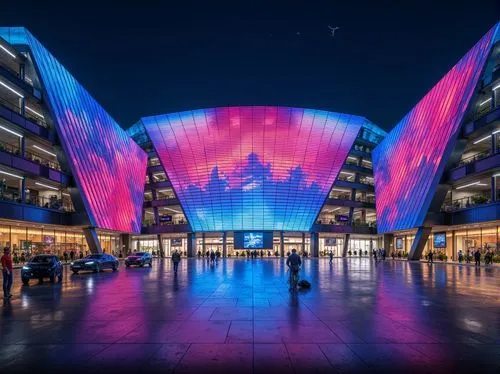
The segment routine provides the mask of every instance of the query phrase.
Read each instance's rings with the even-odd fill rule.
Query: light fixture
[[[365,196],[370,197],[376,196],[373,194],[368,194]]]
[[[23,136],[23,135],[13,131],[7,128],[0,125],[0,129],[1,129],[14,135],[20,138],[24,137]]]
[[[482,138],[478,140],[473,142],[474,145],[486,140],[490,139],[491,135],[494,135],[500,133],[500,130],[496,130],[489,135]]]
[[[146,214],[154,214],[154,213],[149,211],[145,211]]]
[[[351,160],[357,161],[357,158],[350,156],[346,157]]]
[[[0,171],[0,174],[2,174],[14,177],[20,179],[24,179],[24,177],[18,175],[3,171]]]
[[[346,174],[344,175],[354,176],[354,174],[352,173],[341,171],[340,170],[340,174]]]
[[[11,56],[11,57],[15,59],[16,57],[16,55],[14,54],[9,50],[2,45],[0,43],[0,49],[1,49]]]
[[[365,162],[369,164],[372,164],[372,162],[367,160],[363,160],[363,162]]]
[[[47,188],[58,191],[59,189],[55,187],[48,185],[43,184],[38,182],[35,182],[36,185]]]
[[[487,184],[482,183],[479,181],[475,181],[477,182],[469,183],[469,184],[454,188],[457,190],[472,186],[487,186]]]
[[[9,90],[21,98],[24,98],[24,95],[23,95],[19,92],[12,88],[8,85],[4,83],[1,81],[0,80],[0,85],[1,85]]]
[[[44,119],[44,116],[40,113],[33,109],[28,106],[25,106],[25,109],[36,115],[41,118]]]
[[[179,214],[183,214],[182,213],[181,211],[178,211],[174,209],[166,207],[162,208],[165,210],[168,210]]]
[[[170,192],[172,190],[165,189],[161,189],[163,190],[157,190],[157,192],[162,193]]]
[[[335,188],[332,188],[332,191],[344,192],[347,193],[351,192],[351,190],[347,190]]]
[[[58,156],[57,155],[42,148],[36,145],[33,145],[33,148],[35,148],[50,155],[54,157]]]
[[[65,196],[70,197],[70,194],[63,192],[62,195]]]
[[[491,101],[493,99],[489,98],[483,101],[484,102],[479,103],[479,106],[481,106]]]
[[[491,177],[500,177],[500,173],[496,173],[498,174],[495,174]]]

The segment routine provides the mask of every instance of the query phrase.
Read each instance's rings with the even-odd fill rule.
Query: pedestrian
[[[458,260],[460,264],[462,263],[463,259],[463,255],[462,250],[459,250],[458,253]]]
[[[377,252],[374,248],[373,250],[373,256],[376,264],[377,262],[378,264],[377,253]]]
[[[1,258],[1,263],[3,279],[3,286],[4,300],[8,300],[12,297],[11,290],[12,285],[13,281],[13,274],[12,276],[13,268],[12,259],[10,255],[10,247],[5,247],[3,252],[3,256]]]
[[[80,251],[79,255],[79,259],[83,259],[84,256],[82,251]]]
[[[68,262],[68,255],[67,251],[64,251],[63,256],[65,264],[66,263]]]
[[[475,266],[480,266],[480,262],[481,254],[478,248],[474,254],[475,264]]]
[[[469,248],[467,251],[466,259],[466,263],[470,263],[471,259],[471,254]]]
[[[329,256],[330,260],[329,263],[331,264],[333,261],[333,252],[331,249],[329,252]]]
[[[70,252],[70,259],[72,262],[75,258],[75,252],[76,251],[72,250]]]
[[[386,253],[385,249],[382,249],[382,259],[384,262],[386,257]]]
[[[431,251],[429,251],[428,256],[428,263],[433,263],[433,252]]]
[[[178,266],[181,260],[181,256],[177,249],[176,248],[171,257],[173,262],[174,268],[174,273],[177,274]]]
[[[216,258],[216,262],[218,262],[218,260],[219,260],[221,256],[221,253],[218,249],[215,254]]]
[[[210,260],[213,265],[215,262],[216,256],[214,251],[212,250],[210,253]]]
[[[393,261],[395,260],[396,255],[396,251],[393,250],[391,253]]]

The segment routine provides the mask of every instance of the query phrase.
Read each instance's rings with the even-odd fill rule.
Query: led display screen
[[[260,249],[264,248],[263,238],[263,234],[262,232],[256,233],[258,232],[251,232],[249,233],[244,233],[244,248],[247,249]]]
[[[143,123],[186,215],[194,231],[274,230],[293,231],[305,231],[309,230],[342,166],[361,127],[366,121],[363,117],[322,111],[283,107],[225,107],[184,112],[143,118]]]
[[[337,241],[336,238],[325,238],[325,246],[335,246],[337,245]]]
[[[435,233],[433,236],[434,240],[434,248],[446,248],[447,244],[446,239],[446,232],[442,232],[440,233]]]
[[[174,238],[172,239],[171,240],[171,246],[182,246],[182,238]]]
[[[375,180],[377,223],[378,233],[382,233],[422,226],[448,158],[454,147],[460,126],[490,50],[496,27],[494,27],[447,73],[397,125],[375,149],[373,153],[373,161]]]
[[[45,90],[46,98],[53,114],[57,130],[81,195],[92,226],[119,231],[139,233],[141,226],[144,181],[147,159],[147,155],[56,59],[24,28],[0,28],[0,36],[12,43],[28,45]]]
[[[256,249],[273,249],[273,232],[262,232],[253,231],[249,232],[234,232],[234,249],[247,249],[251,250]]]
[[[396,238],[396,249],[403,249],[403,238]]]

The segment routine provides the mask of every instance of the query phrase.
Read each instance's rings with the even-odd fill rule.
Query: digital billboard
[[[182,246],[182,238],[172,238],[171,241],[171,246],[175,247],[180,246]]]
[[[77,81],[32,34],[24,28],[15,27],[13,28],[0,28],[0,36],[13,44],[26,44],[30,49],[31,55],[43,85],[47,101],[53,115],[54,122],[70,167],[81,195],[92,226],[117,231],[139,233],[141,228],[143,193],[147,159],[147,155]]]
[[[244,233],[244,249],[262,249],[264,244],[263,240],[263,233],[261,232],[251,232],[247,233]]]
[[[345,114],[299,108],[279,107],[226,107],[191,111],[143,118],[143,123],[186,215],[194,231],[274,230],[293,231],[309,231],[333,184],[362,125],[368,121],[362,117]]]
[[[453,150],[463,118],[482,72],[495,37],[497,26],[495,26],[422,98],[373,151],[373,162],[376,197],[377,227],[378,234],[422,226],[442,175],[449,156]]]
[[[247,232],[234,232],[234,249],[246,249],[250,250],[259,249],[273,249],[273,232],[265,231],[267,232],[255,231],[251,231]]]
[[[396,239],[396,249],[403,249],[403,238],[399,237],[397,238]]]
[[[433,237],[434,239],[434,243],[433,244],[434,248],[446,248],[447,246],[446,236],[446,232],[441,232],[439,233],[434,233]]]

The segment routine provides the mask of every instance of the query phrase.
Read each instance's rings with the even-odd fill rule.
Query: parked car
[[[21,277],[23,285],[28,285],[31,278],[32,279],[38,279],[42,283],[44,278],[49,278],[53,284],[57,278],[60,283],[62,281],[63,273],[63,266],[56,255],[45,254],[43,255],[36,255],[29,260],[21,269]]]
[[[136,265],[142,267],[148,264],[151,268],[152,266],[152,256],[150,253],[146,252],[135,252],[127,257],[125,261],[125,263],[126,267],[130,267],[132,265]]]
[[[99,272],[107,268],[115,271],[118,269],[119,263],[118,259],[112,255],[106,254],[92,254],[81,259],[71,262],[70,267],[74,274],[77,274],[81,271],[92,271],[95,273]]]

